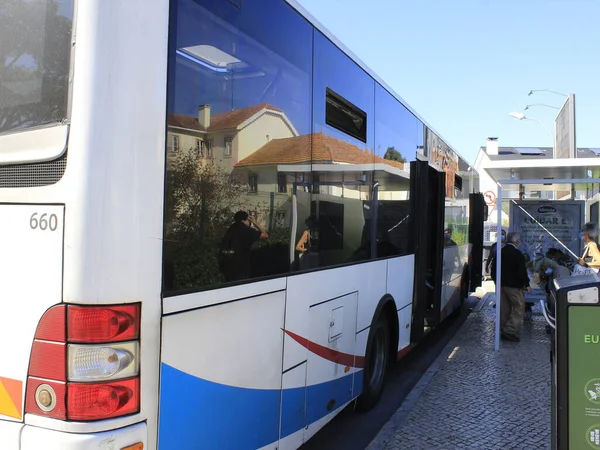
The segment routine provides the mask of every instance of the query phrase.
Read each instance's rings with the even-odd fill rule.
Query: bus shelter
[[[519,161],[517,167],[514,160],[498,161],[495,165],[484,169],[497,184],[497,236],[501,236],[503,210],[502,206],[503,192],[512,191],[523,192],[525,188],[534,191],[551,191],[567,193],[568,199],[574,199],[576,192],[586,191],[586,200],[588,200],[588,193],[591,186],[592,188],[590,197],[594,195],[593,184],[600,183],[600,160],[592,158],[576,158],[572,159],[554,159],[545,161],[533,160],[527,160]],[[499,244],[496,248],[496,262],[497,260],[495,291],[496,298],[495,337],[495,350],[499,351],[500,341],[500,327],[501,307],[500,296],[502,283],[501,274],[501,248]]]

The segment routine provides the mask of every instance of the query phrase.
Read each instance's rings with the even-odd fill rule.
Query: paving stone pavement
[[[470,449],[503,450],[514,449],[545,450],[550,448],[550,342],[545,330],[545,322],[538,304],[535,308],[531,318],[524,321],[520,343],[501,341],[500,352],[494,352],[495,310],[492,306],[494,295],[486,295],[423,378],[407,398],[403,405],[367,448],[367,450],[442,449]]]

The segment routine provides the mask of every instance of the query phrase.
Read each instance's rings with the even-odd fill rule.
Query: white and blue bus
[[[476,172],[390,89],[293,0],[7,0],[0,7],[0,436],[2,450],[297,449],[348,404],[370,409],[384,393],[387,369],[454,311],[481,280],[483,205]]]

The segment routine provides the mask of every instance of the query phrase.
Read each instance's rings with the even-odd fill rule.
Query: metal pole
[[[502,185],[498,184],[497,207],[497,234],[496,257],[495,256],[496,264],[496,280],[495,284],[496,294],[495,302],[496,306],[495,339],[495,351],[498,351],[500,346],[500,331],[501,297],[501,254],[502,244],[501,240],[502,224]]]

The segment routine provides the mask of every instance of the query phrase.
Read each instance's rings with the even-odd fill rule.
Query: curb
[[[462,330],[468,329],[471,325],[469,321],[470,313],[457,332],[443,349],[440,354],[418,381],[397,410],[381,429],[365,450],[382,450],[394,437],[396,432],[415,405],[435,375],[447,362],[448,356],[455,347],[455,341]],[[491,293],[486,293],[479,301],[472,311],[479,313],[487,301]]]

